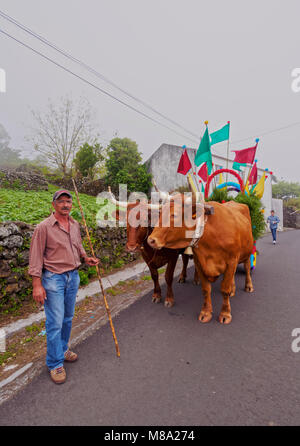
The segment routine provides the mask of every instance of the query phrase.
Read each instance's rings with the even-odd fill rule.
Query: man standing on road
[[[276,235],[278,223],[280,222],[280,220],[277,215],[276,217],[275,214],[274,209],[273,211],[272,209],[271,214],[268,218],[267,221],[270,225],[270,229],[272,234],[273,240],[273,244],[276,244]]]
[[[51,379],[57,384],[64,383],[66,379],[66,373],[63,366],[64,361],[73,362],[77,360],[77,354],[69,350],[68,345],[70,337],[77,293],[80,281],[78,269],[81,263],[80,258],[84,259],[85,263],[91,266],[98,265],[99,259],[88,257],[82,245],[79,223],[69,216],[72,206],[72,196],[68,190],[60,190],[54,193],[52,205],[55,211],[47,218],[37,225],[34,231],[30,247],[29,268],[29,273],[32,277],[33,289],[33,297],[36,302],[44,305],[46,317],[47,351],[46,364],[50,372]]]

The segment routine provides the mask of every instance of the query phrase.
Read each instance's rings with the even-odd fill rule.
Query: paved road
[[[188,284],[175,286],[176,306],[171,309],[152,303],[149,293],[115,318],[115,326],[120,345],[121,359],[116,358],[110,329],[108,324],[76,347],[81,359],[76,364],[67,364],[68,381],[63,385],[57,386],[51,382],[45,370],[12,399],[0,406],[0,425],[241,425],[292,425],[300,423],[300,353],[294,353],[291,348],[292,330],[300,325],[300,231],[291,231],[279,234],[279,245],[273,246],[268,236],[257,244],[260,251],[257,270],[253,274],[255,290],[253,294],[243,292],[244,276],[242,269],[237,272],[237,295],[232,301],[233,320],[230,326],[223,326],[216,321],[222,302],[219,280],[213,287],[214,318],[209,324],[203,325],[197,319],[202,300],[200,289],[191,284],[193,272],[190,268]]]

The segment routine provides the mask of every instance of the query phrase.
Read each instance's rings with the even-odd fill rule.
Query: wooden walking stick
[[[102,292],[105,305],[110,324],[115,344],[117,357],[120,357],[120,353],[118,343],[115,332],[112,320],[110,311],[104,291],[102,281],[99,270],[98,265],[95,265],[100,286]],[[80,209],[86,232],[88,240],[89,240],[90,247],[93,257],[95,257],[95,255],[92,243],[90,237],[83,211],[80,201],[77,188],[74,180],[72,177],[72,180],[75,192]]]

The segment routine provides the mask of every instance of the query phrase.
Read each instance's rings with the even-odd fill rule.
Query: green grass
[[[163,268],[158,269],[158,273],[160,274],[165,272],[166,270],[167,269],[163,267]]]
[[[8,220],[17,221],[17,220],[32,224],[37,224],[49,216],[53,210],[51,203],[54,192],[60,188],[56,185],[48,184],[49,191],[27,191],[12,189],[0,188],[0,222]],[[95,197],[80,193],[79,196],[88,226],[92,227],[96,227],[96,216],[98,211],[104,208],[101,204],[97,204]],[[75,193],[71,192],[73,196],[73,207],[70,215],[81,223],[82,219]],[[105,211],[109,213],[114,209],[114,205],[110,202],[105,205]]]

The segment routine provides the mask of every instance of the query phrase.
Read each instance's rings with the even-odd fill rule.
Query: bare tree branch
[[[55,105],[49,99],[46,112],[35,111],[31,110],[36,126],[31,128],[31,135],[26,139],[32,142],[35,150],[47,156],[47,158],[52,164],[57,166],[62,172],[64,176],[71,167],[77,151],[84,143],[94,144],[97,139],[97,135],[92,124],[92,111],[89,102],[85,99],[81,98],[76,105],[69,96],[61,97],[61,104]]]

